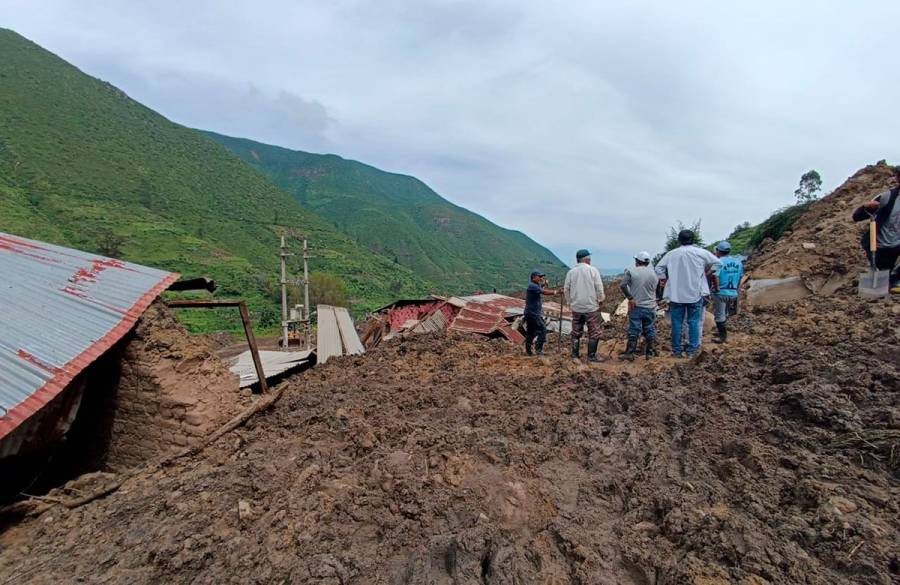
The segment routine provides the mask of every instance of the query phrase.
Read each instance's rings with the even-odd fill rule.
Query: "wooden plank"
[[[365,349],[360,340],[349,313],[345,307],[334,307],[335,315],[341,339],[343,344],[345,355],[357,355],[365,353]]]
[[[327,305],[317,305],[317,349],[318,363],[323,364],[327,362],[329,358],[343,356],[342,344],[334,307]]]
[[[164,302],[166,305],[173,308],[208,308],[231,307],[239,306],[244,301],[234,300],[216,300],[208,299],[204,300],[184,299],[176,299]]]
[[[238,306],[241,318],[250,349],[258,379],[259,386],[262,393],[268,393],[268,387],[253,330],[248,310],[245,302],[241,301]]]

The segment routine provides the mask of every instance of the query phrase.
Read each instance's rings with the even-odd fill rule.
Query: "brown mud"
[[[813,297],[794,305],[738,316],[735,341],[725,349],[708,347],[697,361],[660,360],[589,367],[557,353],[542,360],[526,358],[510,343],[469,337],[429,336],[386,342],[365,356],[338,359],[290,379],[282,401],[196,456],[135,475],[112,495],[72,510],[56,506],[35,519],[23,519],[0,535],[0,583],[318,583],[322,584],[577,583],[655,584],[896,583],[900,577],[900,382],[900,303],[891,299],[867,303],[841,296]]]

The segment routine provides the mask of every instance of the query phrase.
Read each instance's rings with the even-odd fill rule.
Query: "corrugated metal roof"
[[[58,395],[77,374],[101,355],[131,329],[137,319],[155,298],[178,278],[176,274],[62,247],[21,238],[0,232],[0,345],[0,439]]]
[[[343,351],[337,319],[335,313],[334,307],[327,305],[317,305],[317,337],[316,350],[319,364],[324,364],[332,357],[338,357],[342,355]]]
[[[303,350],[301,351],[259,351],[259,356],[262,363],[264,374],[267,380],[281,374],[303,366],[315,361],[315,353],[311,350]],[[241,378],[239,384],[241,388],[249,387],[258,382],[258,378],[250,349],[230,359],[230,371],[236,374]]]
[[[349,313],[345,307],[334,307],[335,315],[345,355],[357,355],[365,353],[365,349],[360,340]]]

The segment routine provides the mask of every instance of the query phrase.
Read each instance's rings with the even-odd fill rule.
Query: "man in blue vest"
[[[712,294],[713,307],[718,336],[713,342],[724,344],[727,340],[727,330],[726,323],[730,310],[737,301],[739,288],[744,272],[742,259],[731,256],[731,244],[726,241],[721,241],[716,246],[716,255],[719,259],[720,265],[718,276],[719,283],[718,292]]]

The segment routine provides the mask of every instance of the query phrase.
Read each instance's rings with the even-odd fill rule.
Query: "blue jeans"
[[[686,316],[688,321],[688,345],[686,352],[690,355],[696,354],[700,350],[702,318],[703,314],[703,299],[694,303],[670,303],[671,327],[671,342],[673,354],[678,355],[682,353],[682,339],[683,323]]]
[[[643,333],[646,339],[655,339],[656,335],[655,323],[656,317],[656,310],[651,308],[639,307],[635,307],[629,313],[629,323],[627,335],[629,339],[634,338],[638,338]]]

